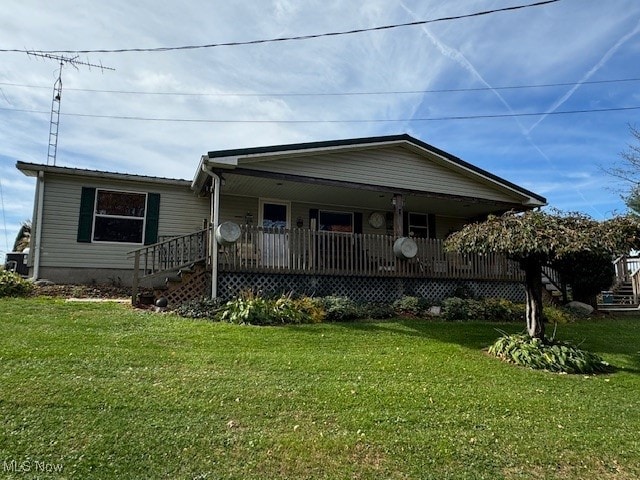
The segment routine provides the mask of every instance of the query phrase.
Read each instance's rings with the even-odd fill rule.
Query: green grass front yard
[[[192,478],[196,479],[345,478],[507,478],[640,479],[640,318],[592,321],[558,327],[558,337],[580,343],[620,368],[615,374],[596,376],[557,375],[510,366],[485,354],[483,350],[499,335],[494,328],[516,333],[524,326],[481,323],[449,323],[415,320],[271,327],[243,327],[140,312],[121,305],[73,303],[48,299],[1,299],[0,304],[0,457],[3,478]],[[63,472],[50,471],[59,464]]]

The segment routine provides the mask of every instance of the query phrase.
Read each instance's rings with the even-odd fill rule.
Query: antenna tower
[[[47,165],[55,165],[56,163],[60,111],[62,88],[62,71],[65,64],[71,65],[78,70],[78,65],[98,68],[103,72],[106,70],[116,70],[112,68],[79,60],[79,56],[70,57],[59,55],[30,51],[26,53],[31,56],[58,61],[60,66],[58,77],[54,83],[50,122],[49,138],[47,156]]]

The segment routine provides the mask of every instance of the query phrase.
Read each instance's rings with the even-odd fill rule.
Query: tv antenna
[[[54,83],[50,122],[49,138],[47,156],[47,165],[55,165],[56,161],[60,118],[60,111],[62,88],[62,72],[64,65],[69,64],[78,70],[78,66],[83,66],[99,68],[101,71],[108,70],[114,71],[114,68],[106,67],[101,64],[93,64],[86,61],[81,61],[77,55],[72,57],[32,51],[27,51],[27,55],[58,61],[60,66],[58,77]]]

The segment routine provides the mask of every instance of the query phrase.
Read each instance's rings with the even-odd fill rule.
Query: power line
[[[417,118],[385,119],[330,119],[324,120],[320,119],[308,120],[277,120],[213,119],[202,119],[170,118],[92,114],[74,113],[61,113],[61,115],[88,118],[97,118],[139,121],[160,122],[193,123],[265,124],[301,124],[324,123],[382,123],[415,122],[447,121],[456,120],[491,119],[521,117],[528,117],[548,115],[569,115],[614,112],[640,110],[640,106],[632,106],[630,107],[615,107],[596,109],[582,109],[546,112],[533,112],[486,114]],[[50,112],[33,110],[4,108],[0,108],[0,110],[24,113],[47,114]]]
[[[206,93],[200,92],[157,92],[126,90],[91,89],[85,88],[66,88],[67,91],[73,91],[99,93],[147,95],[170,96],[215,96],[262,97],[285,97],[308,96],[362,96],[414,94],[445,93],[458,93],[482,91],[508,90],[561,87],[568,86],[636,82],[640,81],[640,77],[621,79],[600,80],[579,82],[566,82],[539,84],[532,84],[510,85],[490,87],[477,87],[442,89],[412,90],[370,91],[340,92],[273,92],[269,93],[229,92]],[[1,85],[25,88],[51,88],[45,86],[13,83],[7,82],[0,82]]]
[[[501,12],[508,12],[551,4],[562,0],[546,0],[533,3],[482,11],[466,14],[419,21],[365,28],[314,34],[245,41],[216,43],[199,45],[189,45],[166,47],[109,49],[79,50],[37,50],[41,53],[62,54],[113,53],[144,52],[164,52],[182,50],[190,50],[223,47],[253,45],[280,42],[307,40],[328,37],[357,34],[367,32],[387,30],[405,27],[418,26],[434,23],[484,16]],[[0,52],[26,53],[28,50],[14,49],[0,49]]]

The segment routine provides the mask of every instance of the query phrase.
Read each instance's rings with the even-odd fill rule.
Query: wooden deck
[[[393,251],[394,237],[389,235],[356,234],[336,232],[313,231],[306,229],[280,229],[276,230],[249,226],[242,226],[240,239],[231,245],[217,246],[218,271],[222,273],[239,273],[272,276],[282,274],[297,274],[303,276],[366,277],[370,280],[392,278],[432,280],[436,281],[461,280],[475,280],[489,282],[524,282],[524,274],[517,263],[497,254],[477,255],[461,255],[444,252],[442,239],[415,239],[417,246],[417,255],[410,259],[397,258]],[[211,229],[205,229],[191,234],[173,238],[129,252],[135,262],[132,286],[132,301],[135,305],[139,283],[142,279],[171,273],[200,262],[207,268],[211,268]]]

